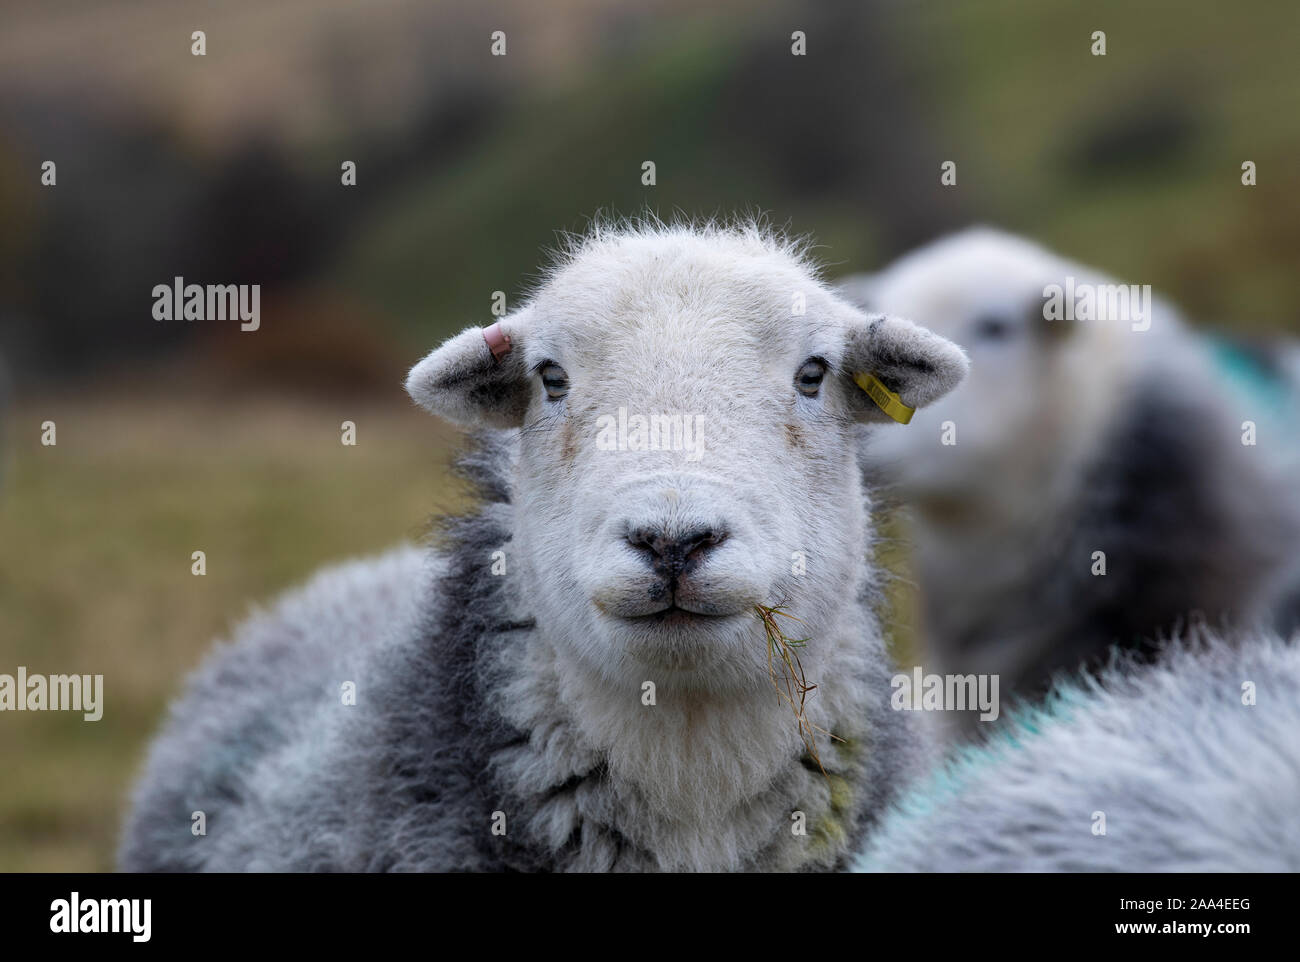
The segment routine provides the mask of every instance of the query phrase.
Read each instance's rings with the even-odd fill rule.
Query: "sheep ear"
[[[531,396],[531,384],[525,365],[521,340],[525,326],[521,315],[517,314],[486,328],[469,328],[445,342],[411,369],[406,384],[407,393],[423,408],[456,424],[467,427],[519,427],[523,422]]]
[[[858,314],[850,327],[843,362],[844,373],[853,380],[850,395],[856,416],[863,421],[906,421],[910,419],[909,409],[918,409],[937,400],[957,386],[968,372],[968,359],[958,345],[907,320],[879,314],[863,315]]]

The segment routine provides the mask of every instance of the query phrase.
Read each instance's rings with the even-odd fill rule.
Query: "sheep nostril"
[[[710,529],[703,529],[681,540],[680,544],[682,553],[687,557],[701,551],[716,546],[724,541],[728,535],[725,531]]]
[[[675,536],[652,528],[635,528],[628,531],[626,539],[633,547],[648,553],[650,562],[656,570],[671,577],[679,575],[690,561],[697,560],[703,553],[725,541],[728,533],[720,528],[710,527],[697,529],[684,534]]]
[[[653,530],[644,528],[630,529],[626,536],[627,541],[635,548],[649,552],[653,555],[659,555],[658,545],[663,541]]]

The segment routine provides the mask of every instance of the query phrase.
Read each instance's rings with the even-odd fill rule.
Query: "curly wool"
[[[1139,668],[1124,658],[1100,674],[1056,688],[1042,707],[1019,712],[983,746],[968,748],[892,808],[853,866],[859,871],[890,872],[1239,872],[1300,871],[1300,751],[1296,739],[1300,721],[1300,635],[1288,643],[1269,633],[1232,642],[1202,633],[1166,648],[1157,664]],[[1253,685],[1254,703],[1247,704],[1245,683]],[[1104,813],[1104,834],[1095,831]]]

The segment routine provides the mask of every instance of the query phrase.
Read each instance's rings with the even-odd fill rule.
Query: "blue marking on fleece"
[[[961,745],[931,773],[906,792],[891,808],[880,824],[897,824],[904,820],[922,819],[936,809],[940,803],[960,795],[971,777],[1022,747],[1026,741],[1042,735],[1046,730],[1069,720],[1077,706],[1088,704],[1090,697],[1085,684],[1075,682],[1054,687],[1041,703],[1017,706],[983,743]],[[871,859],[860,859],[855,871],[871,871]]]
[[[1236,389],[1245,400],[1261,403],[1273,414],[1280,415],[1287,411],[1297,400],[1293,393],[1295,386],[1289,383],[1287,379],[1261,365],[1258,360],[1232,341],[1216,336],[1206,336],[1206,343],[1217,368]]]

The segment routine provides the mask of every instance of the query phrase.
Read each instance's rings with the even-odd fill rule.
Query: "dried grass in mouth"
[[[808,683],[797,650],[807,645],[807,638],[790,638],[784,631],[778,617],[802,624],[801,620],[787,612],[783,603],[772,607],[756,604],[755,609],[764,626],[766,636],[768,673],[779,699],[790,707],[794,714],[808,754],[814,760],[824,776],[828,777],[816,747],[816,734],[820,732],[837,741],[844,740],[810,721],[805,708],[807,696],[818,686]]]

